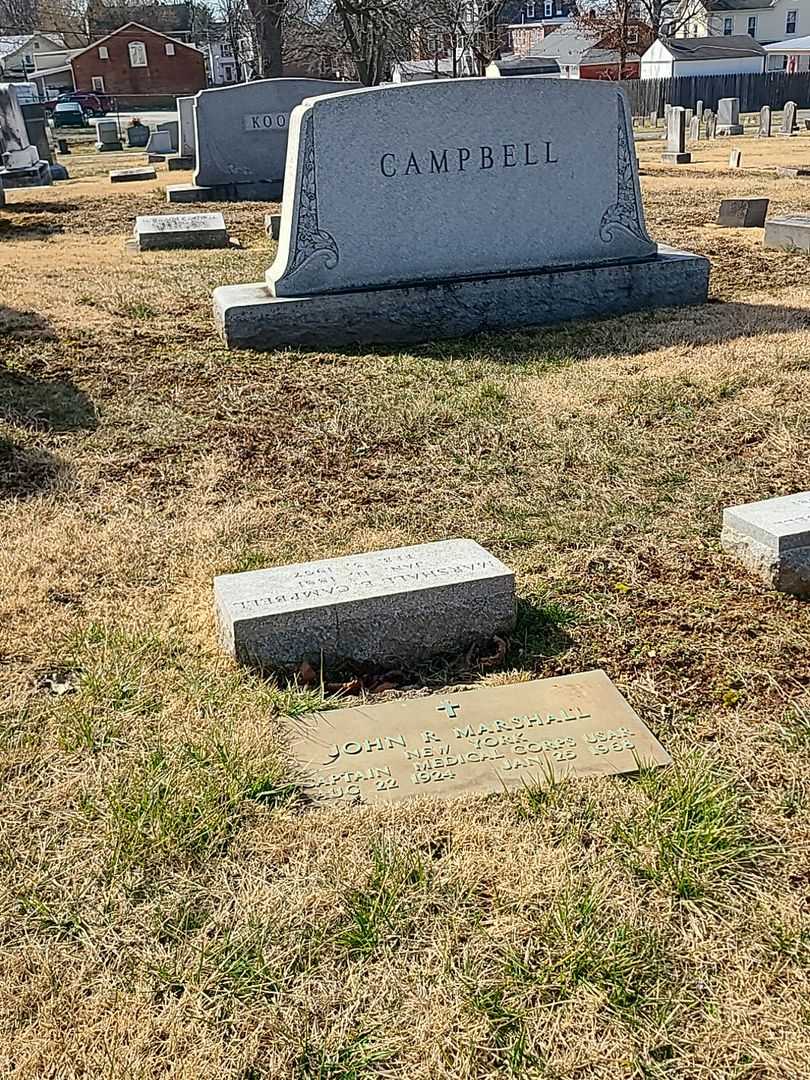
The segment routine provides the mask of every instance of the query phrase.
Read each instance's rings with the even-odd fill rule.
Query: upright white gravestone
[[[645,228],[629,112],[622,91],[608,84],[512,77],[505,79],[464,79],[381,87],[308,99],[292,113],[278,253],[264,284],[216,289],[215,313],[229,343],[254,346],[421,340],[509,326],[538,325],[563,319],[703,300],[707,294],[708,264],[696,256],[658,251]]]
[[[40,159],[38,150],[30,141],[15,86],[9,83],[0,83],[0,181],[6,189],[29,186],[49,186],[52,182],[48,163]]]

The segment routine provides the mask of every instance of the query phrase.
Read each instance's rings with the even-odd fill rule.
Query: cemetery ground
[[[168,212],[161,189],[184,175],[159,173],[160,183],[111,188],[105,176],[122,155],[73,155],[71,183],[11,194],[0,219],[0,776],[0,1071],[4,1076],[344,1080],[355,1078],[789,1078],[810,1070],[810,607],[765,587],[718,547],[722,507],[806,489],[810,438],[810,284],[806,257],[762,250],[762,232],[713,226],[721,198],[768,195],[772,213],[810,212],[810,183],[776,178],[775,164],[810,161],[810,136],[786,140],[725,139],[695,148],[692,166],[659,167],[660,144],[639,144],[647,222],[654,238],[712,258],[710,304],[436,345],[333,353],[228,353],[213,333],[209,294],[216,285],[260,279],[274,248],[263,232],[263,203],[218,204],[242,250],[124,254],[136,214]],[[290,686],[236,668],[215,642],[210,582],[215,574],[451,537],[472,536],[517,571],[519,626],[511,641],[424,671],[383,672],[365,687],[368,700],[603,668],[674,757],[674,767],[634,778],[552,783],[541,777],[516,794],[313,812],[302,805],[278,737],[278,716],[357,700],[358,684],[319,686],[311,671]],[[726,168],[733,145],[743,149],[743,170]]]

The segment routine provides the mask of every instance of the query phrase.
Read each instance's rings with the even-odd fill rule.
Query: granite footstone
[[[780,591],[802,596],[810,596],[810,491],[732,507],[724,510],[721,545],[770,586]]]
[[[122,183],[155,180],[157,176],[154,168],[146,167],[141,167],[132,169],[116,170],[112,170],[109,175],[110,183]]]
[[[398,801],[421,796],[446,799],[524,789],[527,785],[548,783],[549,777],[587,777],[637,773],[640,767],[668,766],[672,759],[602,670],[462,692],[445,693],[317,713],[284,723],[289,753],[296,764],[302,795],[314,806],[349,806]]]
[[[768,219],[765,225],[764,247],[768,249],[806,253],[810,254],[810,215],[791,215]]]
[[[229,237],[222,213],[206,213],[202,214],[141,216],[136,219],[134,238],[140,251],[208,248],[220,248],[229,246]]]
[[[242,663],[269,669],[284,669],[308,660],[318,671],[321,664],[330,669],[351,665],[384,665],[419,662],[442,655],[453,655],[512,630],[515,619],[514,576],[512,570],[472,540],[453,540],[217,577],[213,584],[220,638],[224,648]]]

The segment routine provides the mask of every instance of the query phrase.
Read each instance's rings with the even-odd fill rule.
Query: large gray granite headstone
[[[267,275],[268,287],[276,297],[322,294],[581,265],[593,266],[652,257],[657,250],[646,231],[634,157],[631,119],[623,92],[608,84],[517,77],[506,79],[463,79],[392,85],[308,99],[292,115],[278,255]],[[414,222],[430,223],[423,232]]]
[[[725,98],[719,100],[717,116],[717,133],[721,135],[739,135],[744,133],[743,127],[739,122],[739,98]]]
[[[180,215],[174,214],[137,217],[134,232],[134,238],[140,251],[227,247],[230,242],[222,213],[198,213]]]
[[[194,118],[195,100],[194,95],[177,98],[177,105],[179,121],[179,154],[186,157],[195,157],[196,151]]]
[[[416,662],[432,656],[459,652],[511,630],[515,617],[514,578],[513,571],[471,539],[453,540],[217,577],[214,581],[214,595],[221,642],[240,662],[278,668],[306,661],[331,667],[346,662],[372,665]]]
[[[681,107],[671,107],[669,113],[667,121],[667,138],[666,149],[662,155],[662,161],[671,164],[683,164],[691,162],[691,154],[685,150],[686,140],[686,110]]]
[[[767,583],[781,591],[801,595],[810,595],[810,491],[732,507],[724,510],[721,544]]]
[[[195,97],[195,135],[198,159],[194,180],[196,185],[205,187],[225,184],[279,182],[283,179],[291,110],[308,97],[343,91],[358,84],[311,79],[292,79],[278,78],[201,91]],[[361,133],[354,131],[349,138],[349,144]]]
[[[39,152],[30,142],[22,110],[18,101],[14,84],[0,83],[0,166],[10,170],[31,168],[39,162]]]

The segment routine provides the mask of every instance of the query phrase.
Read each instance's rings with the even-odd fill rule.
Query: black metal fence
[[[694,109],[697,101],[702,100],[705,107],[716,111],[718,101],[722,98],[735,97],[740,99],[740,112],[756,112],[764,105],[769,105],[775,110],[781,110],[787,101],[794,101],[800,109],[810,107],[810,72],[791,73],[774,72],[762,74],[736,74],[691,76],[655,79],[622,80],[619,84],[627,94],[634,116],[645,116],[654,112],[663,117],[664,103]]]

